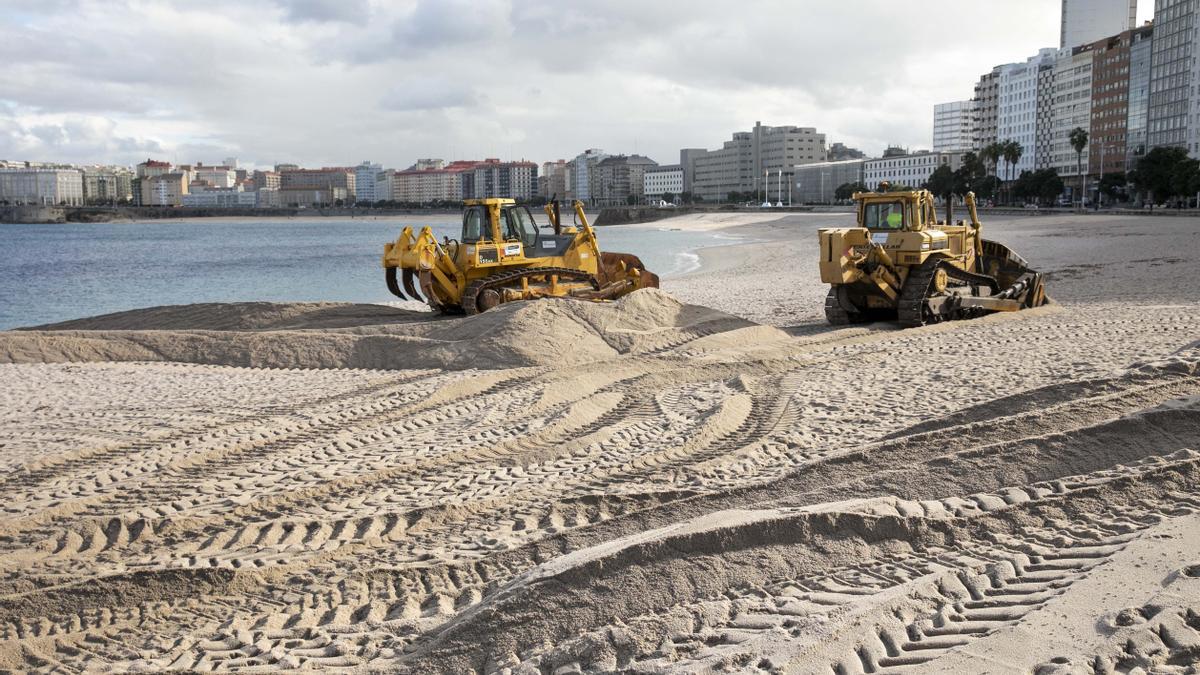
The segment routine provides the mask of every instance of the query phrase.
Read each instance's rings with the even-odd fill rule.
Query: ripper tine
[[[414,272],[410,269],[403,269],[403,283],[404,289],[408,294],[411,297],[420,301],[424,302],[421,295],[416,290],[414,282]]]
[[[385,269],[385,277],[388,290],[394,295],[402,299],[407,299],[403,292],[401,291],[397,282],[396,267],[390,267]]]

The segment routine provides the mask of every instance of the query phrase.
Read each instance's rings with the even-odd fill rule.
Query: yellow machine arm
[[[428,302],[436,307],[440,304],[439,298],[456,298],[465,282],[453,259],[437,240],[429,226],[423,227],[418,235],[414,235],[411,227],[406,226],[395,242],[385,244],[382,265],[389,270],[389,286],[394,294],[403,297],[394,279],[394,269],[402,270],[404,289],[414,298],[419,298],[413,287],[413,278],[415,275]]]

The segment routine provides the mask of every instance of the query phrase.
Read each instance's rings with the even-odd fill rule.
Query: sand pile
[[[217,365],[282,368],[457,369],[579,364],[603,360],[620,355],[665,349],[699,336],[754,327],[754,323],[704,307],[684,304],[658,289],[644,289],[612,303],[559,300],[506,305],[477,316],[452,318],[376,305],[321,303],[242,303],[160,307],[131,311],[0,334],[0,362],[171,361]]]

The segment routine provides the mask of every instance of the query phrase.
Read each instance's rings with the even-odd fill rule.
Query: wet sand
[[[832,329],[821,318],[825,289],[816,277],[816,227],[849,223],[843,214],[796,214],[768,220],[679,218],[657,224],[684,229],[726,228],[755,242],[703,250],[701,270],[608,305],[559,301],[501,308],[477,317],[435,320],[408,309],[374,305],[249,303],[155,308],[0,334],[0,494],[0,668],[78,671],[344,669],[413,672],[1073,672],[1183,669],[1200,659],[1200,283],[1191,271],[1200,255],[1200,219],[1057,216],[995,220],[984,230],[1048,273],[1053,307],[908,330],[885,324]]]

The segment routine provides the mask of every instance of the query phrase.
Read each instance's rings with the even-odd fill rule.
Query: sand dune
[[[596,672],[1182,672],[1200,661],[1200,308],[1176,262],[1117,263],[1109,219],[1018,219],[995,227],[1036,265],[1057,272],[1055,307],[902,331],[885,324],[833,330],[812,319],[823,290],[805,266],[815,215],[749,226],[767,245],[733,247],[705,272],[610,304],[543,302],[449,320],[381,306],[253,303],[155,308],[0,334],[0,669],[66,671],[345,669],[349,671],[547,673]],[[1135,261],[1152,248],[1183,251],[1196,224],[1185,218],[1125,222]],[[1109,271],[1068,274],[1084,242]]]

